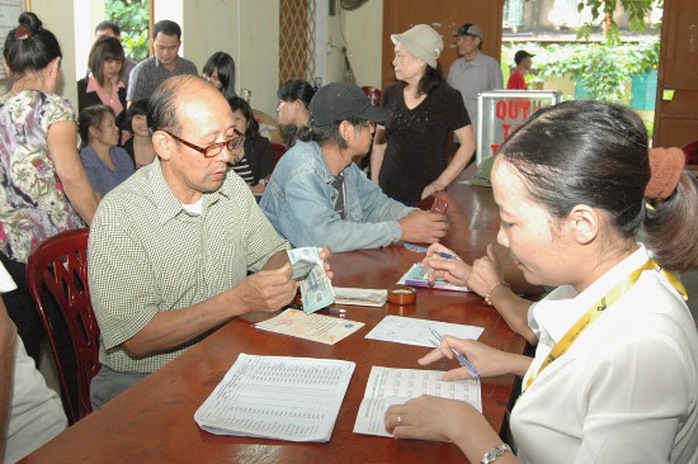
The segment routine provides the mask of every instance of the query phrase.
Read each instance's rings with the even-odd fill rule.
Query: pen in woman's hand
[[[470,371],[474,378],[479,378],[480,375],[477,369],[459,352],[454,348],[450,346],[450,349],[457,359],[461,365],[466,368]],[[428,328],[432,333],[438,339],[441,344],[442,341],[442,337],[436,330],[431,327]]]

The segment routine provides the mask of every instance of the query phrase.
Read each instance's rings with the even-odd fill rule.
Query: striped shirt
[[[187,212],[171,191],[163,176],[158,158],[151,164],[141,169],[103,198],[92,222],[88,249],[89,273],[91,297],[101,332],[100,361],[117,372],[153,372],[208,334],[205,334],[175,349],[138,359],[130,358],[122,344],[143,329],[158,312],[182,309],[208,299],[236,285],[250,272],[259,271],[274,253],[288,248],[288,243],[281,239],[258,207],[250,190],[237,175],[228,175],[220,190],[203,195],[202,216]]]
[[[256,182],[248,161],[246,157],[243,157],[240,161],[232,166],[233,171],[245,181],[248,185],[253,186],[258,182]]]
[[[127,101],[134,102],[144,98],[149,98],[160,84],[170,77],[174,76],[187,74],[198,75],[197,69],[194,63],[181,57],[178,57],[175,67],[171,73],[159,60],[153,55],[136,65],[130,73],[129,84],[127,91]]]

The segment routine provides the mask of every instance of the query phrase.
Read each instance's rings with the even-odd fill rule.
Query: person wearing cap
[[[388,196],[408,205],[412,205],[437,191],[444,190],[460,173],[470,160],[475,149],[475,140],[470,118],[457,91],[445,83],[438,66],[437,59],[443,48],[443,41],[440,35],[428,25],[420,24],[403,33],[390,35],[395,47],[395,57],[392,64],[399,82],[387,88],[383,94],[381,105],[392,113],[383,126],[379,126],[371,157],[371,176]],[[455,133],[461,143],[451,162],[447,162],[447,143],[451,131]]]
[[[374,122],[384,122],[390,114],[384,109],[373,106],[368,98],[357,85],[345,83],[333,83],[319,89],[310,102],[310,127],[302,130],[298,141],[281,159],[273,172],[261,201],[260,206],[277,231],[297,247],[310,246],[326,246],[337,252],[388,246],[401,240],[424,243],[434,243],[444,236],[448,227],[444,215],[413,209],[389,198],[372,182],[363,175],[352,159],[369,151],[374,133]]]
[[[478,94],[484,91],[503,88],[503,79],[499,61],[481,52],[483,35],[482,29],[477,24],[467,23],[460,27],[455,35],[458,54],[460,58],[453,62],[450,68],[447,80],[450,85],[460,91],[469,116],[472,122],[474,131],[477,131],[478,114],[477,109]]]
[[[535,56],[524,50],[518,50],[515,55],[515,60],[516,66],[512,71],[507,83],[507,89],[514,90],[528,90],[528,86],[526,82],[525,76],[530,71],[532,64],[531,58]]]

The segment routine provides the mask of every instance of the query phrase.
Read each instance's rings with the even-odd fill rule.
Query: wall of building
[[[217,51],[224,51],[232,55],[236,63],[236,90],[249,89],[252,93],[252,106],[274,117],[277,104],[279,49],[279,0],[153,0],[155,7],[154,20],[171,19],[183,26],[183,43],[180,54],[195,63],[200,72],[210,55]],[[324,53],[316,73],[325,83],[344,80],[344,59],[340,49],[346,46],[357,84],[380,86],[381,76],[381,43],[383,0],[372,0],[355,11],[342,10],[337,0],[335,16],[330,16],[327,0],[317,0],[317,9],[323,11],[326,17],[319,25],[323,30],[318,32],[324,43],[317,43],[318,53]],[[86,68],[87,56],[94,37],[94,26],[104,19],[104,0],[32,0],[31,8],[42,20],[47,28],[56,34],[64,52],[61,83],[57,91],[75,103],[77,94],[75,84]]]
[[[77,111],[77,90],[76,83],[78,79],[85,76],[76,77],[76,67],[75,20],[73,12],[74,0],[32,0],[31,9],[42,21],[44,27],[56,35],[62,50],[63,56],[61,67],[61,77],[56,92],[64,96],[75,104]]]

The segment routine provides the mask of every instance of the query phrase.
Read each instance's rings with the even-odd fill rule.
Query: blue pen
[[[476,368],[461,354],[455,348],[451,347],[450,349],[456,357],[460,364],[470,370],[470,371],[475,378],[479,378],[480,375]],[[429,329],[432,333],[441,343],[442,337],[436,330],[431,327]]]
[[[427,249],[413,244],[407,243],[406,242],[402,244],[406,248],[411,251],[417,252],[426,253]],[[456,257],[455,256],[448,253],[442,252],[437,252],[438,255],[446,259],[456,259]]]

